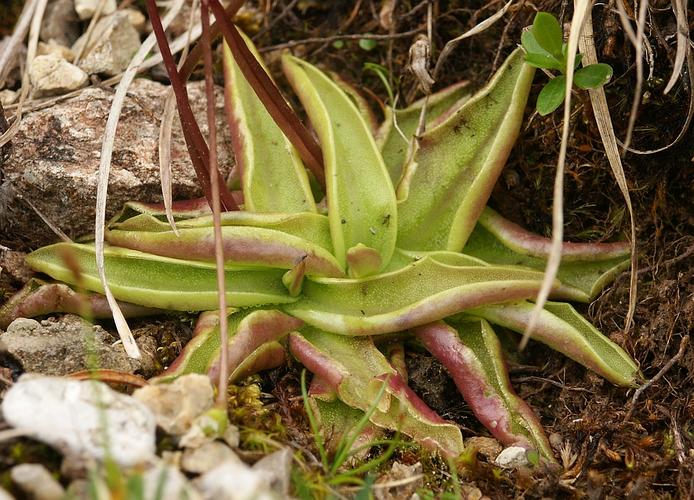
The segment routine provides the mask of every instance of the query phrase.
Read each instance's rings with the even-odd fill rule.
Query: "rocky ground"
[[[626,154],[624,161],[637,223],[639,289],[634,327],[623,332],[628,300],[628,272],[582,313],[636,358],[647,378],[669,369],[638,395],[615,387],[536,343],[522,353],[509,351],[512,380],[518,392],[539,414],[562,465],[556,468],[495,465],[501,448],[474,419],[438,362],[418,353],[407,358],[412,387],[441,415],[458,423],[478,451],[458,470],[408,447],[400,448],[374,479],[379,499],[448,494],[465,498],[572,497],[688,498],[694,495],[694,351],[685,345],[694,321],[694,133],[691,129],[678,144],[654,155]],[[145,491],[154,492],[162,473],[166,474],[166,499],[180,491],[215,499],[232,491],[237,499],[247,492],[302,496],[328,493],[313,462],[315,447],[301,403],[298,368],[279,368],[229,388],[231,426],[215,441],[203,437],[211,422],[212,388],[205,377],[186,377],[167,387],[138,388],[143,380],[169,365],[191,335],[192,316],[177,316],[135,320],[132,326],[144,356],[137,364],[127,358],[116,340],[112,323],[92,327],[74,316],[15,321],[0,337],[0,382],[4,419],[0,424],[0,486],[18,496],[59,499],[68,487],[79,496],[88,486],[86,471],[99,459],[99,404],[110,401],[107,418],[123,433],[111,435],[113,461],[124,468],[143,459],[153,465],[141,475]],[[114,90],[101,82],[121,72],[148,29],[140,3],[106,1],[88,44],[84,34],[98,2],[86,0],[52,0],[42,25],[37,61],[29,77],[34,89],[17,134],[2,150],[0,164],[0,303],[23,285],[31,275],[22,262],[24,253],[57,240],[56,229],[74,238],[92,230],[101,138]],[[294,52],[372,90],[373,103],[386,98],[386,88],[365,63],[379,63],[393,75],[394,90],[405,103],[419,97],[417,81],[408,68],[408,51],[417,30],[425,27],[427,2],[368,1],[323,3],[300,0],[252,2],[239,20],[256,38],[274,69],[278,46],[292,40]],[[592,241],[628,235],[628,213],[612,176],[586,94],[577,94],[567,161],[565,207],[567,240]],[[160,67],[154,67],[131,87],[122,113],[110,177],[108,210],[112,215],[126,200],[160,201],[157,144],[165,88]],[[538,117],[529,106],[524,128],[490,203],[504,215],[541,235],[551,232],[552,185],[561,132],[559,116]],[[632,148],[657,149],[673,141],[686,118],[690,91],[685,73],[668,96],[662,94],[674,61],[675,23],[667,2],[655,1],[646,31],[651,42],[653,74],[646,79]],[[566,3],[544,0],[535,5],[518,1],[496,25],[464,41],[448,60],[437,86],[467,79],[478,86],[492,73],[539,9],[571,19]],[[594,8],[598,56],[616,70],[606,90],[617,137],[625,137],[635,80],[634,52],[612,9],[602,4]],[[434,40],[436,48],[495,12],[503,3],[434,1]],[[100,367],[125,372],[115,390],[70,379],[18,378],[24,371],[58,376],[87,369],[83,337],[92,338]],[[175,199],[186,199],[200,194],[179,128],[174,129],[172,151]],[[8,117],[15,113],[21,82],[18,69],[11,70],[0,87],[0,99]],[[234,164],[219,91],[220,161],[226,172]],[[187,88],[205,134],[203,85],[198,76]],[[8,35],[21,8],[12,4],[0,19],[0,34]],[[376,44],[334,37],[336,33],[384,35]],[[53,404],[54,418],[45,423],[30,409]],[[15,428],[31,427],[40,441],[13,435]],[[174,28],[174,37],[186,30],[183,16]],[[359,490],[347,488],[339,495],[356,496]],[[541,86],[539,80],[530,98],[533,104]],[[75,410],[83,423],[74,426]],[[242,478],[230,484],[223,477]]]

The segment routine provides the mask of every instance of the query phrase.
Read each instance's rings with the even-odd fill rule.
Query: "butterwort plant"
[[[522,46],[526,53],[525,58],[526,63],[537,68],[558,72],[542,89],[537,97],[536,108],[540,115],[545,116],[556,110],[565,100],[567,64],[567,44],[563,40],[563,31],[556,17],[546,12],[538,12],[531,27],[527,28],[521,35]],[[612,67],[604,63],[595,63],[576,70],[573,77],[573,85],[581,89],[596,89],[609,81],[613,73]],[[576,69],[580,65],[582,56],[578,54],[575,61]]]
[[[167,383],[186,373],[205,373],[216,381],[223,349],[227,351],[228,372],[232,381],[295,359],[313,374],[307,393],[309,407],[326,440],[344,454],[344,442],[361,445],[388,429],[451,458],[465,450],[460,427],[436,414],[409,386],[405,358],[407,350],[427,350],[442,363],[476,416],[502,444],[522,446],[553,462],[552,451],[536,413],[513,391],[494,324],[518,333],[525,332],[541,282],[551,242],[507,220],[485,205],[517,138],[535,69],[521,49],[514,50],[484,88],[473,93],[462,82],[428,97],[425,133],[415,137],[423,101],[404,109],[388,109],[384,123],[374,128],[372,113],[355,102],[356,91],[305,61],[287,54],[282,58],[283,71],[300,100],[319,139],[324,171],[320,183],[262,102],[229,47],[225,46],[226,107],[240,178],[241,209],[222,213],[222,232],[228,311],[218,311],[212,216],[204,199],[178,203],[174,208],[177,233],[169,226],[162,206],[132,201],[107,224],[105,265],[109,286],[127,314],[138,315],[177,311],[201,311],[195,333],[176,361],[151,383]],[[632,358],[564,301],[589,302],[628,264],[628,243],[564,243],[557,282],[531,336],[621,387],[638,385],[641,375]],[[92,244],[60,243],[36,250],[26,258],[29,265],[57,282],[34,280],[0,310],[0,327],[16,317],[79,310],[76,285],[93,293],[88,297],[94,316],[107,316]],[[228,345],[221,346],[219,326],[220,313],[228,317]],[[252,56],[261,61],[250,41],[243,39]],[[562,53],[540,38],[553,57]],[[361,435],[344,437],[357,428]]]

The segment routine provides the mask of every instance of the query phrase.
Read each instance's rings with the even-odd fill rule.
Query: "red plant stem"
[[[187,147],[197,178],[201,185],[208,203],[212,204],[212,191],[209,173],[209,151],[193,114],[189,101],[186,87],[178,71],[165,34],[157,9],[155,0],[146,0],[147,9],[163,60],[176,98],[178,111]],[[221,203],[225,210],[237,210],[238,208],[229,191],[223,183],[220,186]],[[218,177],[219,173],[215,167],[215,172]]]
[[[214,85],[212,72],[213,68],[211,41],[209,26],[209,5],[208,0],[202,0],[201,4],[202,46],[205,71],[205,86],[207,101],[207,114],[210,151],[209,150],[210,181],[212,193],[212,205],[214,232],[215,254],[219,306],[220,349],[220,368],[217,399],[216,403],[219,408],[226,409],[227,403],[228,365],[228,339],[226,305],[226,292],[224,258],[221,227],[221,202],[219,194],[219,187],[220,181],[217,168],[217,144]]]
[[[203,43],[201,42],[195,44],[186,57],[179,71],[181,77],[185,82],[189,78],[202,56],[203,47]],[[232,19],[239,9],[245,2],[245,0],[232,0],[225,10],[225,18]],[[216,21],[210,25],[210,40],[215,41],[221,34],[220,23]]]
[[[209,0],[210,7],[216,17],[225,40],[229,46],[242,73],[279,127],[296,148],[308,168],[313,174],[321,185],[325,187],[325,178],[321,150],[317,142],[300,121],[265,71],[245,44],[235,25],[226,17],[224,9],[218,0]]]

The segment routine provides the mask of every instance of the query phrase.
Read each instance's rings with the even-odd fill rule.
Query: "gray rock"
[[[224,443],[219,441],[211,441],[197,448],[186,448],[181,457],[181,468],[187,472],[197,474],[205,473],[222,463],[228,460],[240,460],[231,448]]]
[[[498,466],[504,468],[513,469],[521,467],[528,466],[529,462],[527,458],[526,449],[518,446],[511,446],[504,449],[497,457],[495,461]]]
[[[74,9],[81,20],[90,19],[94,14],[101,0],[74,0]],[[116,9],[116,0],[106,0],[104,5],[101,11],[101,15],[107,15],[113,13]]]
[[[27,464],[16,465],[11,470],[10,474],[13,481],[25,494],[29,498],[36,500],[59,500],[63,498],[65,494],[63,487],[57,482],[46,468],[40,464]]]
[[[45,43],[53,40],[59,44],[67,47],[71,46],[77,39],[80,33],[80,28],[79,19],[75,11],[73,0],[56,0],[49,3],[46,8],[42,22],[40,37]]]
[[[45,96],[61,94],[81,88],[86,85],[89,76],[80,68],[68,62],[60,56],[54,53],[36,56],[31,64],[29,75],[33,89],[34,96]]]
[[[212,407],[214,394],[212,385],[208,377],[200,374],[189,374],[180,377],[170,384],[152,384],[138,389],[133,393],[134,397],[150,408],[156,417],[156,422],[165,432],[175,435],[181,435],[188,431],[196,419]]]
[[[25,429],[29,436],[53,446],[65,454],[82,454],[102,461],[106,454],[106,442],[110,458],[123,467],[155,462],[155,434],[156,424],[154,416],[146,406],[134,398],[115,392],[106,385],[95,381],[80,381],[62,378],[24,375],[7,391],[1,406],[4,418],[11,426]]]
[[[12,322],[5,333],[0,336],[0,350],[8,353],[21,364],[25,371],[59,376],[88,369],[86,343],[91,342],[97,358],[99,368],[123,371],[132,373],[140,367],[139,362],[128,357],[121,344],[112,345],[115,339],[99,326],[94,326],[73,315],[66,315],[57,320],[50,320],[40,323],[31,319],[19,318]]]
[[[95,27],[87,43],[86,34],[81,36],[71,48],[74,53],[79,55],[83,45],[88,44],[82,53],[82,57],[78,64],[80,68],[89,74],[102,74],[113,76],[124,71],[140,45],[140,39],[137,30],[132,26],[128,12],[118,11],[99,20]]]
[[[77,97],[62,101],[48,108],[28,113],[24,116],[7,158],[2,167],[5,181],[0,191],[0,231],[7,239],[34,248],[56,241],[56,237],[22,198],[26,199],[53,223],[71,237],[93,232],[95,199],[101,144],[113,94],[98,88],[87,88]],[[129,89],[118,127],[111,168],[107,212],[108,218],[119,210],[126,201],[137,200],[152,202],[161,201],[158,158],[159,126],[166,86],[149,80],[137,79]],[[172,179],[174,199],[192,198],[202,195],[176,118],[172,142]],[[228,171],[231,163],[231,141],[223,110],[223,91],[217,91],[219,158],[222,172]],[[202,131],[206,136],[204,81],[188,84],[188,92],[194,112],[199,117]]]

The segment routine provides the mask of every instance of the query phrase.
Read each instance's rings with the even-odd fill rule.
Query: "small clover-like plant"
[[[537,99],[536,108],[539,114],[543,116],[550,114],[562,104],[565,98],[567,63],[567,45],[563,40],[563,31],[556,17],[546,12],[537,13],[532,26],[523,32],[521,37],[522,45],[526,53],[525,59],[528,64],[537,68],[553,71],[559,71],[560,74],[551,79],[542,89]],[[612,77],[613,71],[609,64],[595,63],[576,70],[573,77],[573,85],[585,90],[597,88],[605,84]],[[578,54],[575,59],[576,69],[581,62],[582,55]]]

